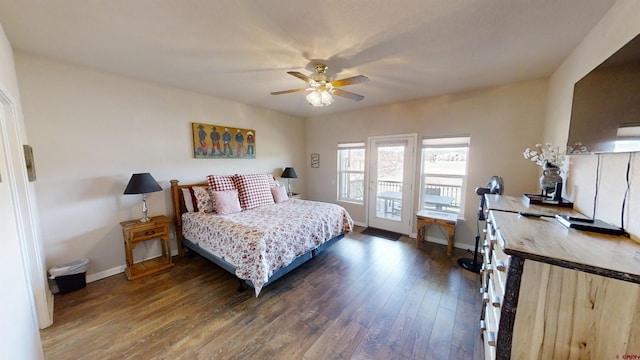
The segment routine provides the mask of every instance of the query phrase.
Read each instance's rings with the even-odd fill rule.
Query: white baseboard
[[[456,244],[454,241],[454,248],[457,248],[465,250],[469,250],[473,252],[475,248],[475,245],[471,245],[464,243]],[[443,245],[447,246],[448,245],[447,241],[440,239],[435,238],[431,239],[432,238],[427,238],[425,241]]]
[[[88,283],[99,280],[118,274],[122,273],[125,271],[126,265],[122,265],[116,267],[99,272],[98,273],[88,274],[86,278],[86,282]]]
[[[111,276],[119,274],[124,272],[126,268],[126,265],[122,265],[96,273],[88,274],[86,277],[86,282],[88,283],[103,279]],[[178,256],[178,249],[172,249],[172,256]],[[142,261],[157,257],[156,256],[152,256],[148,258],[140,261]]]
[[[455,243],[454,241],[454,248],[457,248],[465,250],[469,250],[473,252],[475,249],[475,245],[471,245],[466,243]],[[443,239],[437,238],[432,238],[427,236],[426,240],[424,241],[443,245],[448,245],[447,241]],[[412,238],[417,238],[417,233],[413,233],[409,236]]]

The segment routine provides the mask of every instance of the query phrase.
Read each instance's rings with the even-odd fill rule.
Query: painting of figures
[[[256,149],[255,130],[250,129],[234,128],[226,126],[197,123],[192,123],[194,156],[196,158],[219,158],[256,159]]]

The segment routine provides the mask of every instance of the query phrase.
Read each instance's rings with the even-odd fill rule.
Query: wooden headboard
[[[182,231],[182,222],[181,215],[187,211],[184,200],[182,189],[189,188],[195,186],[208,186],[208,182],[204,181],[199,183],[189,184],[183,184],[179,185],[179,180],[170,180],[171,186],[171,194],[173,210],[173,220],[176,232],[177,245],[179,256],[183,256],[184,252],[182,244],[184,239]]]

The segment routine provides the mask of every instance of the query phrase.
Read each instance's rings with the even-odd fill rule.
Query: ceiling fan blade
[[[288,71],[287,73],[296,77],[308,83],[310,83],[315,80],[299,72],[293,71]]]
[[[359,75],[353,77],[332,81],[331,83],[334,87],[338,87],[348,85],[361,83],[368,82],[369,78],[363,75]]]
[[[345,97],[352,100],[358,101],[363,100],[364,96],[351,92],[340,89],[335,89],[334,87],[333,92],[333,94],[340,96]]]
[[[278,95],[291,93],[298,92],[306,91],[308,89],[304,88],[299,88],[301,89],[284,90],[284,91],[271,92],[271,95]]]

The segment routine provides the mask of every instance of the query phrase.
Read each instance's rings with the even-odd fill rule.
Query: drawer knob
[[[494,296],[492,300],[492,305],[493,307],[498,308],[501,306],[501,301],[499,297],[498,296]]]
[[[504,261],[497,259],[496,260],[496,266],[497,270],[504,272],[506,269],[504,262]]]
[[[483,292],[482,297],[484,303],[488,303],[489,301],[489,294],[487,292]]]
[[[488,274],[492,274],[494,270],[492,264],[487,264],[486,269],[486,270]]]
[[[486,339],[489,346],[495,347],[496,345],[496,337],[494,332],[492,331],[490,331],[486,333]]]
[[[485,331],[486,329],[486,322],[484,320],[480,320],[480,327],[481,331]]]
[[[145,232],[145,236],[147,236],[155,234],[155,231],[154,230],[150,230]]]

